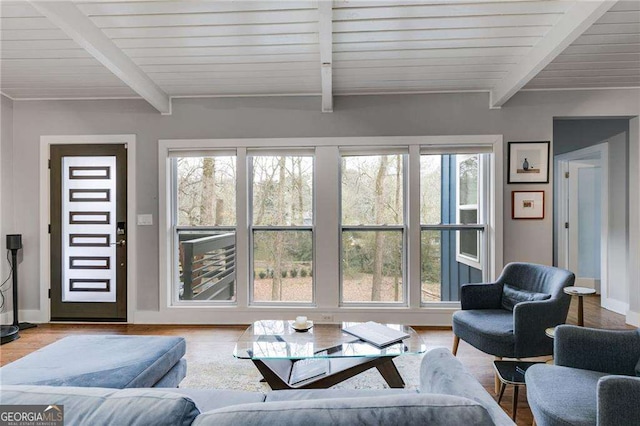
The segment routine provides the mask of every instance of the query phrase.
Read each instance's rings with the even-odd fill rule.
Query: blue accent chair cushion
[[[530,367],[525,375],[528,402],[538,426],[592,425],[603,426],[640,425],[640,377],[636,377],[634,370],[640,356],[640,330],[608,330],[562,325],[555,330],[554,347],[554,365],[541,364]]]
[[[529,291],[515,287],[504,283],[501,304],[502,308],[507,310],[512,311],[517,303],[531,301],[545,300],[551,298],[550,294]]]
[[[131,388],[152,387],[158,383],[165,387],[176,387],[185,376],[186,366],[179,362],[185,353],[186,347],[184,339],[180,337],[149,336],[91,335],[80,335],[66,337],[7,365],[0,369],[3,385],[38,385],[118,388]]]
[[[460,300],[462,310],[454,312],[452,324],[455,336],[484,352],[498,357],[515,358],[524,358],[553,354],[553,341],[545,335],[545,329],[565,323],[571,299],[563,290],[566,286],[572,286],[576,276],[570,271],[549,266],[520,262],[514,262],[506,265],[495,283],[466,284],[461,287]],[[506,309],[502,304],[512,298],[512,309]],[[515,303],[520,298],[527,300]],[[517,288],[512,287],[517,284]]]

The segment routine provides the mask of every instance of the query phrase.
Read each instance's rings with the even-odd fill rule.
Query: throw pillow
[[[551,296],[550,294],[540,293],[527,291],[504,283],[501,301],[502,308],[512,311],[517,303],[528,301],[536,301],[549,299]]]

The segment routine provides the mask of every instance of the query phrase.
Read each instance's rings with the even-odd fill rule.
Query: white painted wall
[[[627,254],[629,245],[628,236],[628,214],[629,210],[627,182],[628,178],[628,150],[626,141],[627,133],[622,133],[605,140],[609,145],[609,202],[610,206],[609,213],[609,287],[608,298],[625,305],[624,310],[628,305],[627,264]]]
[[[640,219],[640,142],[640,117],[635,117],[629,121],[629,180],[630,184],[629,193],[629,249],[627,255],[628,262],[629,292],[629,309],[627,315],[627,323],[640,327]]]
[[[132,100],[60,101],[18,101],[14,103],[14,180],[20,182],[20,190],[14,194],[17,212],[15,232],[22,232],[25,238],[24,267],[20,270],[24,293],[21,304],[26,309],[39,309],[38,227],[38,172],[34,169],[37,163],[40,135],[136,133],[138,144],[137,171],[138,212],[158,214],[157,144],[159,139],[234,138],[261,138],[350,136],[496,134],[504,134],[505,150],[509,141],[536,141],[552,139],[554,117],[637,116],[640,112],[640,90],[600,90],[596,91],[538,92],[520,92],[500,110],[489,110],[487,93],[336,97],[333,114],[320,113],[315,97],[184,99],[174,100],[173,115],[164,117],[143,101]],[[519,260],[552,264],[552,209],[551,184],[504,185],[504,262]],[[158,227],[154,225],[139,228],[137,288],[139,310],[159,310],[158,260]],[[547,196],[545,219],[540,221],[511,221],[510,193],[517,189],[546,190]],[[638,144],[637,136],[631,143]]]
[[[0,95],[0,254],[0,283],[6,279],[11,268],[6,260],[6,233],[10,234],[14,233],[13,208],[13,172],[12,168],[13,150],[13,101],[5,96]],[[10,290],[5,292],[5,306],[2,312],[7,313],[3,318],[2,324],[6,324],[9,312],[12,308],[12,294]],[[4,288],[10,288],[10,286]]]

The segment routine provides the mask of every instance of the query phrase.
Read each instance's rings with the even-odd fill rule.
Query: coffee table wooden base
[[[376,368],[391,388],[404,388],[405,384],[392,360],[395,356],[368,358],[333,358],[329,359],[330,366],[329,373],[292,385],[288,382],[295,360],[283,359],[272,359],[264,360],[256,359],[252,360],[272,390],[295,389],[325,389],[357,375],[372,368]]]

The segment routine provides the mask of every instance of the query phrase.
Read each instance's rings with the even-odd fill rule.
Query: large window
[[[403,303],[405,299],[404,271],[405,257],[404,168],[405,154],[381,154],[379,155],[346,155],[342,157],[342,184],[341,188],[342,222],[342,287],[342,303]]]
[[[311,303],[313,299],[313,157],[309,155],[255,155],[249,157],[251,166],[252,216],[251,226],[252,248],[252,302],[272,302]]]
[[[172,321],[237,323],[264,318],[306,316],[315,321],[337,321],[344,315],[366,311],[370,320],[385,321],[381,312],[421,313],[435,303],[441,311],[456,308],[462,284],[489,280],[502,268],[501,249],[495,247],[496,227],[501,227],[501,209],[494,209],[490,197],[501,196],[502,187],[490,172],[502,169],[500,136],[458,137],[357,138],[272,140],[160,141],[160,204],[160,279],[169,284],[160,295],[160,309]]]
[[[235,273],[236,179],[236,157],[230,155],[213,153],[206,156],[181,156],[172,159],[175,197],[174,210],[174,240],[178,266],[174,282],[175,286],[172,293],[174,301],[188,303],[203,301],[212,302],[227,302],[235,300]]]

